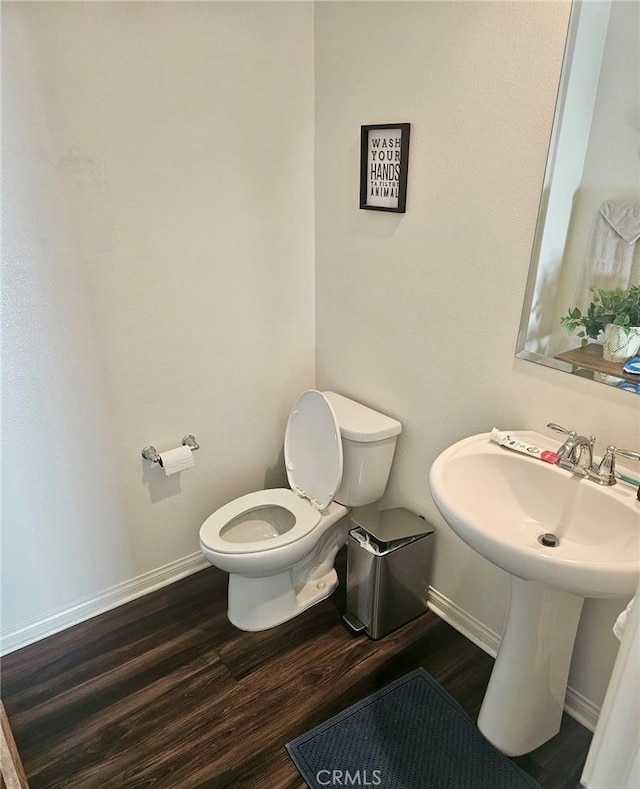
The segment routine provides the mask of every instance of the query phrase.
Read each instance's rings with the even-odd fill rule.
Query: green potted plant
[[[593,299],[584,313],[576,306],[561,317],[561,325],[571,333],[576,332],[581,339],[582,345],[586,344],[589,338],[596,340],[602,331],[604,337],[603,358],[613,361],[623,361],[636,354],[640,348],[640,285],[634,285],[626,292],[621,289],[607,290],[592,287]]]

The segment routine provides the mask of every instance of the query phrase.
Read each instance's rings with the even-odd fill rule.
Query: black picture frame
[[[406,212],[406,201],[410,131],[410,123],[361,125],[360,209],[401,213]]]

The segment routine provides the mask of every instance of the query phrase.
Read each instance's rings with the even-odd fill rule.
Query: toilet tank
[[[334,411],[341,434],[343,454],[343,472],[341,482],[333,500],[348,507],[358,507],[377,501],[383,497],[390,472],[397,439],[402,427],[400,422],[341,395],[329,391],[324,393]]]

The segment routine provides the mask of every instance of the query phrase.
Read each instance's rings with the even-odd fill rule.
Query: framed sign
[[[405,213],[410,129],[410,123],[387,124],[367,125],[361,127],[361,166],[360,189],[360,208],[364,209]]]

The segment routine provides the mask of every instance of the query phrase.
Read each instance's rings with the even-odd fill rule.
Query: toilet
[[[285,465],[290,488],[271,489],[247,494],[228,503],[209,516],[200,529],[200,548],[210,563],[229,573],[228,596],[228,619],[238,628],[249,631],[263,630],[287,621],[331,594],[339,583],[334,568],[335,556],[347,539],[349,508],[370,504],[382,498],[389,476],[397,439],[402,427],[400,422],[336,393],[307,390],[298,397],[289,415],[284,440]]]

